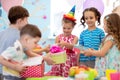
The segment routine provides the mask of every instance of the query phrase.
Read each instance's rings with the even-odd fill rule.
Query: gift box
[[[55,64],[58,64],[65,63],[67,59],[66,51],[61,51],[63,52],[59,52],[55,54],[50,53],[50,55],[53,61],[55,61]]]
[[[106,69],[106,74],[107,80],[111,80],[110,75],[112,73],[116,73],[118,71],[111,69]]]
[[[37,77],[43,77],[44,75],[44,68],[45,66],[43,60],[41,58],[43,57],[36,57],[31,59],[30,59],[26,61],[25,61],[24,65],[29,67],[26,69],[28,70],[24,70],[26,71],[20,73],[20,76],[24,78]]]
[[[64,50],[60,47],[56,45],[55,45],[51,47],[50,50],[50,55],[53,61],[55,61],[55,64],[58,64],[65,63],[67,59],[66,51]]]

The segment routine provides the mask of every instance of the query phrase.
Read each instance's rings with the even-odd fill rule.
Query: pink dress
[[[78,65],[77,64],[77,55],[76,54],[73,50],[65,48],[63,49],[66,50],[67,58],[66,63],[58,64],[57,65],[53,65],[50,72],[50,75],[59,76],[68,77],[68,75],[70,67]],[[63,40],[71,44],[75,37],[75,35],[71,35],[67,37],[66,36],[65,38],[63,34],[60,34],[59,37],[60,42],[62,40]]]

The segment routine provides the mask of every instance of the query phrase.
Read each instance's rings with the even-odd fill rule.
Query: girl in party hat
[[[67,58],[66,62],[61,64],[57,64],[53,65],[51,71],[48,73],[51,75],[57,76],[61,76],[68,77],[68,74],[70,67],[78,65],[76,63],[77,59],[76,61],[76,55],[74,51],[73,52],[73,48],[74,44],[77,44],[78,40],[77,36],[76,36],[72,34],[71,35],[73,28],[74,30],[74,27],[76,23],[75,24],[76,19],[74,18],[75,10],[75,5],[70,11],[69,13],[64,15],[62,20],[63,32],[63,33],[57,36],[55,40],[56,45],[57,44],[65,50],[66,50]]]

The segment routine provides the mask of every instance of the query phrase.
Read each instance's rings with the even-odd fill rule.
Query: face
[[[27,49],[32,50],[37,46],[40,39],[39,37],[34,37],[36,38],[30,37],[29,37],[26,42],[26,47]]]
[[[90,11],[86,11],[84,14],[85,21],[89,28],[90,27],[95,27],[96,19],[94,12]]]
[[[105,32],[107,33],[108,32],[107,27],[107,22],[104,18],[104,26],[103,27]]]
[[[67,36],[71,35],[73,28],[73,27],[72,23],[64,23],[63,21],[63,31],[65,36]]]

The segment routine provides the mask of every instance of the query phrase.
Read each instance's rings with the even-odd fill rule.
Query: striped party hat
[[[70,10],[68,14],[64,14],[64,18],[66,18],[73,21],[76,21],[75,17],[74,19],[75,10],[76,6],[74,5],[72,9]]]

